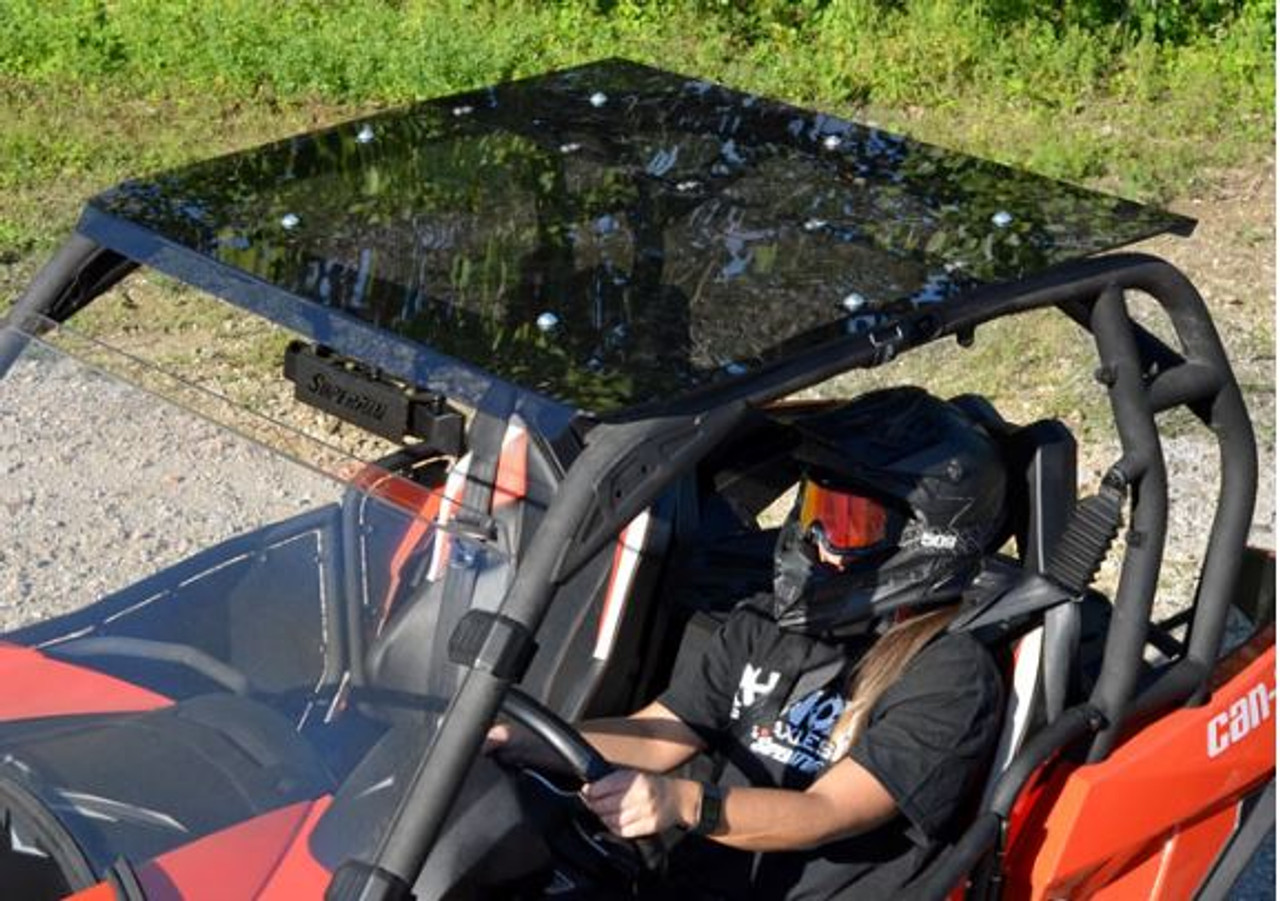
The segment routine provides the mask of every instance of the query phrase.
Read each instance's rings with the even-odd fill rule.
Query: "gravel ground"
[[[149,397],[66,359],[54,359],[46,352],[38,363],[23,359],[0,386],[0,513],[0,631],[78,607],[214,543],[313,506],[338,494],[335,482],[188,413],[162,407]]]

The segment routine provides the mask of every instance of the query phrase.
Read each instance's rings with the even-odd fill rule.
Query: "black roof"
[[[1015,281],[1065,262],[1165,232],[1189,233],[1195,223],[1185,218],[807,110],[625,61],[611,60],[435,100],[120,185],[91,200],[79,229],[102,244],[218,293],[352,356],[476,404],[497,385],[557,417],[582,410],[603,414],[666,399],[804,351],[832,337],[957,297],[974,286]]]

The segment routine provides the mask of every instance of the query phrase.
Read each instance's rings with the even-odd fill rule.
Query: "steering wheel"
[[[617,770],[578,731],[555,713],[515,686],[508,688],[501,705],[502,712],[512,720],[532,732],[564,761],[574,777],[584,783],[594,782]],[[631,844],[645,869],[650,872],[661,872],[665,866],[666,850],[662,842],[653,835],[625,840]]]

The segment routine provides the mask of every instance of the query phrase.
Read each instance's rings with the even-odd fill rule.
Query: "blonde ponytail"
[[[899,679],[909,664],[924,646],[950,623],[959,610],[959,605],[952,605],[909,618],[890,627],[872,646],[861,659],[851,677],[847,703],[832,731],[832,739],[838,750],[837,759],[845,754],[865,728],[872,709],[886,690]]]

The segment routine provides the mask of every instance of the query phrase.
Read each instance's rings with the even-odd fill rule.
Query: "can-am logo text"
[[[1266,682],[1256,685],[1245,695],[1232,703],[1229,709],[1214,716],[1209,722],[1207,728],[1207,753],[1210,758],[1216,757],[1241,740],[1272,716],[1275,698],[1275,688],[1269,688]]]

